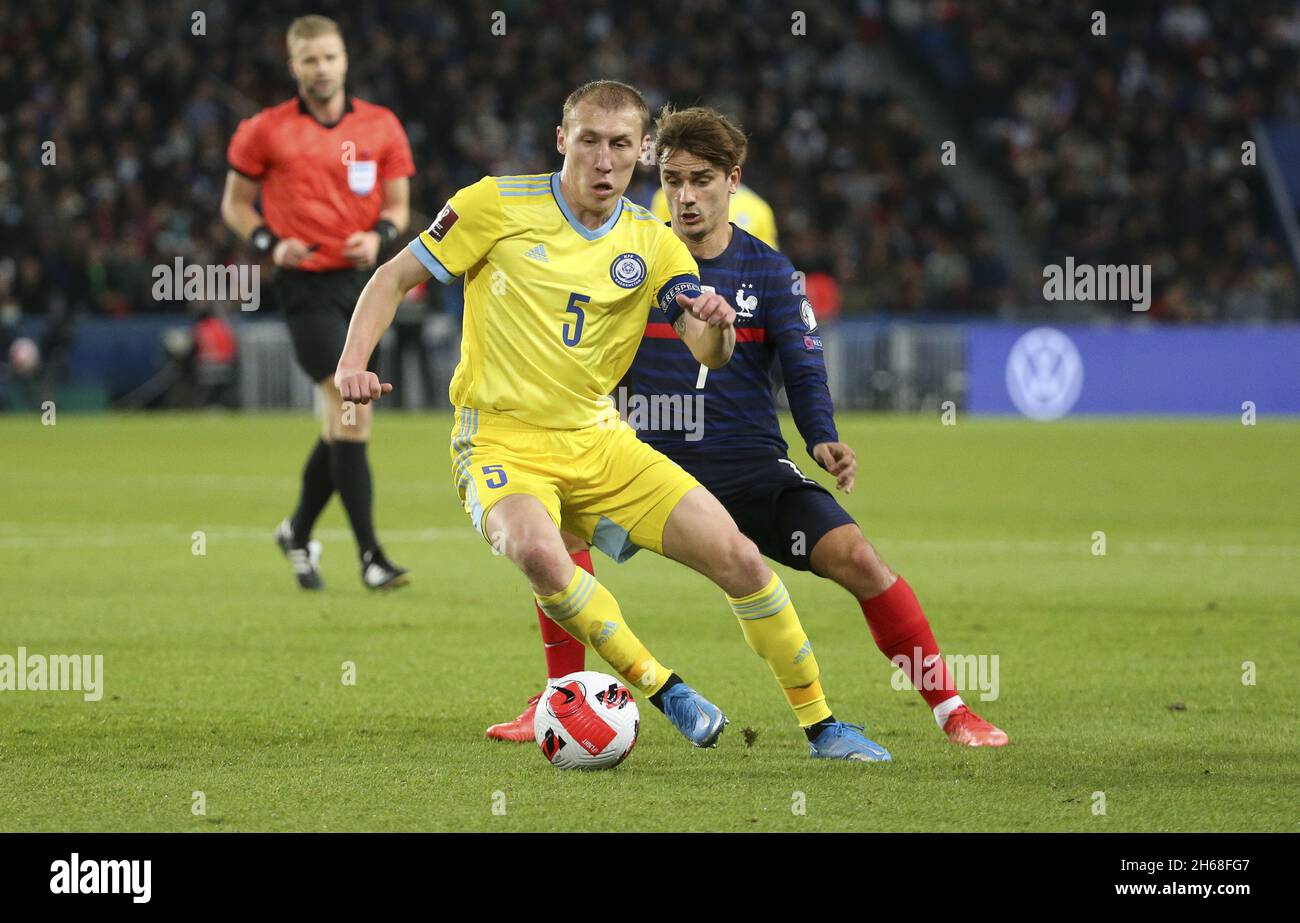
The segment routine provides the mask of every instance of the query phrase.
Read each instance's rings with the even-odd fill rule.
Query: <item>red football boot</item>
[[[540,700],[541,692],[530,698],[524,711],[513,721],[495,724],[487,729],[486,734],[487,739],[515,742],[531,742],[535,741],[534,732],[534,717],[537,705]]]
[[[1003,746],[1009,743],[1009,736],[1003,731],[972,712],[963,704],[950,714],[943,728],[944,732],[952,743],[967,746]]]

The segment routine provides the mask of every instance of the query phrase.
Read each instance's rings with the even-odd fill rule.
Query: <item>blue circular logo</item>
[[[632,289],[641,285],[646,276],[646,266],[644,261],[638,254],[629,252],[619,255],[610,266],[610,277],[619,286],[628,289]]]
[[[1084,378],[1083,361],[1078,349],[1065,333],[1054,328],[1044,326],[1027,331],[1013,345],[1006,362],[1006,384],[1011,401],[1028,418],[1041,421],[1055,420],[1068,414],[1080,396]]]

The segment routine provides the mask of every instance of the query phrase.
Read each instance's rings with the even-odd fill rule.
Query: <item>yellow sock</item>
[[[616,673],[647,696],[657,694],[672,673],[658,662],[632,632],[623,619],[617,601],[590,573],[576,566],[575,573],[568,586],[557,594],[546,596],[536,596],[537,604],[550,618],[604,659]]]
[[[786,589],[778,576],[773,575],[768,585],[758,592],[739,598],[727,597],[750,647],[766,661],[784,692],[801,726],[807,727],[832,715],[819,682],[819,671],[811,646]]]

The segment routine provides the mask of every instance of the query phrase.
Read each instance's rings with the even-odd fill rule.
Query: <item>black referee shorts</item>
[[[333,377],[346,340],[348,326],[358,298],[372,271],[348,269],[312,272],[277,267],[272,282],[275,300],[284,314],[298,363],[314,382]],[[377,373],[377,348],[368,365],[369,370]]]
[[[679,463],[718,499],[736,522],[741,532],[753,541],[765,556],[795,569],[809,571],[811,554],[818,541],[832,529],[856,522],[827,489],[805,476],[789,458],[767,456],[763,457],[733,457],[720,464],[716,459],[701,464],[677,458]]]

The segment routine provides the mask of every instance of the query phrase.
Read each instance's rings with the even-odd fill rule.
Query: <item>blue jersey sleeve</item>
[[[834,409],[827,382],[822,339],[811,305],[806,296],[793,292],[794,269],[788,260],[784,260],[784,284],[777,282],[768,294],[767,337],[777,354],[792,414],[811,458],[814,445],[839,441],[834,419]]]

